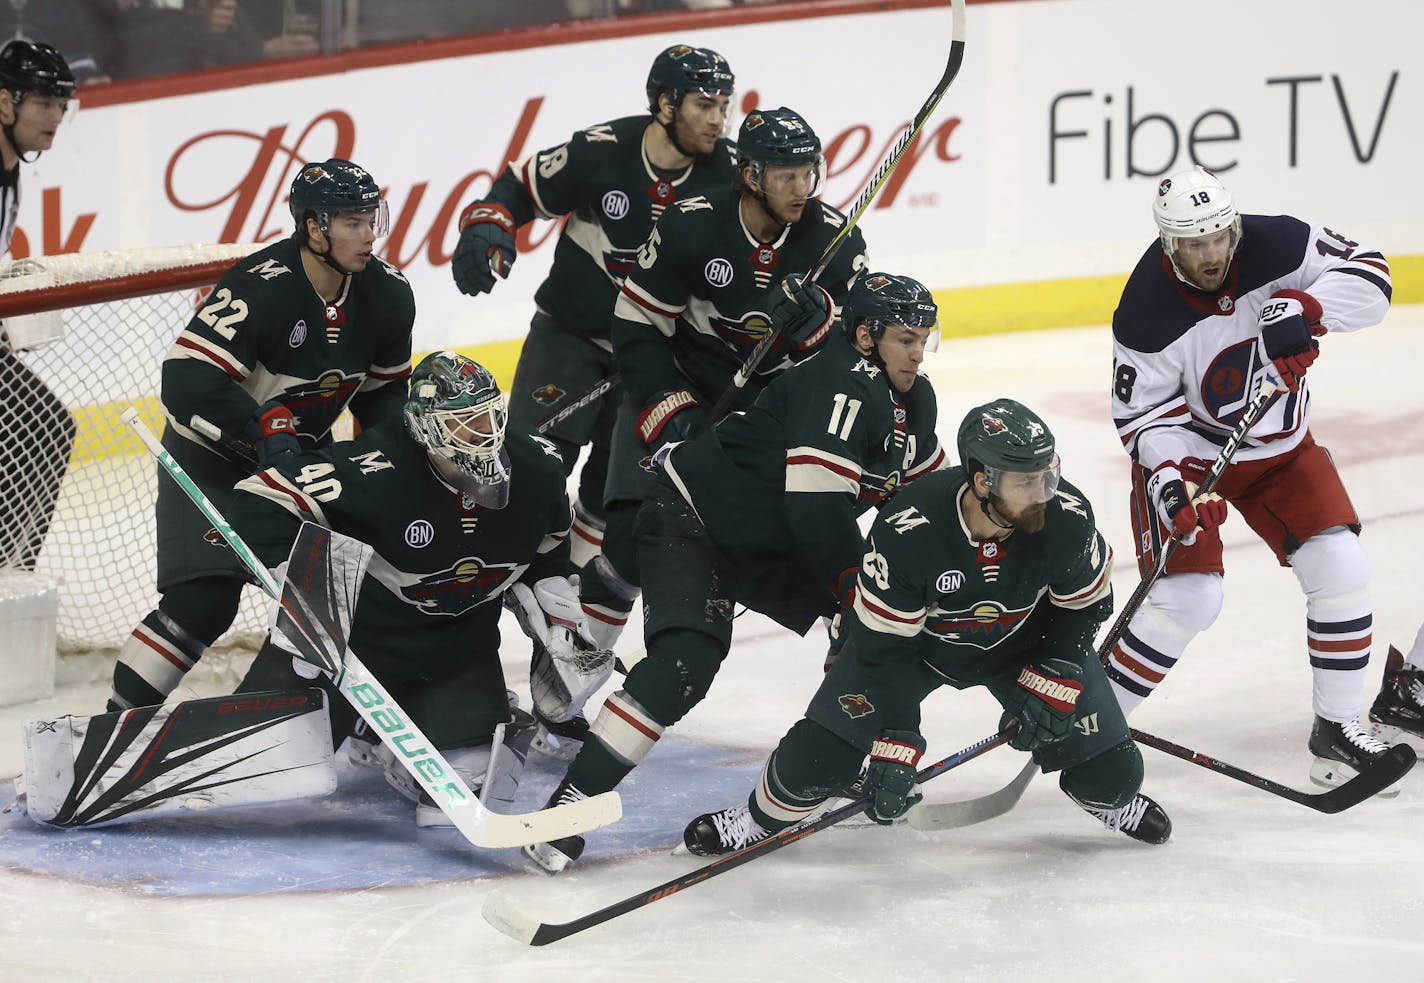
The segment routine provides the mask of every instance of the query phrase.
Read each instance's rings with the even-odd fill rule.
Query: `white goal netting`
[[[59,583],[58,637],[61,653],[115,649],[157,601],[154,516],[157,464],[120,420],[121,411],[133,404],[156,432],[164,425],[158,399],[162,358],[192,314],[199,296],[235,261],[260,247],[254,244],[224,244],[54,256],[0,264],[0,450],[0,573],[30,571]],[[250,589],[236,623],[218,644],[252,644],[264,632],[265,614],[260,592]]]

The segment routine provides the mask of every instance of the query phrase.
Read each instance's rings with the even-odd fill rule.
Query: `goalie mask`
[[[1061,469],[1055,440],[1046,423],[1027,407],[1011,399],[1000,399],[975,408],[966,415],[958,429],[957,446],[961,463],[972,477],[975,472],[983,471],[991,498],[1002,500],[1013,511],[1046,503],[1055,496],[1061,477]],[[998,526],[1007,526],[988,511],[991,499],[980,499],[981,507]]]
[[[1225,234],[1226,238],[1223,271],[1229,266],[1242,237],[1241,218],[1230,193],[1215,175],[1200,165],[1190,170],[1178,172],[1163,179],[1159,184],[1153,206],[1153,213],[1163,248],[1179,280],[1197,289],[1213,289],[1209,286],[1195,282],[1183,269],[1181,253],[1184,241]]]
[[[841,310],[841,325],[852,344],[857,345],[857,329],[863,324],[876,348],[872,353],[872,360],[883,362],[877,349],[888,327],[898,324],[913,328],[932,328],[926,342],[926,350],[937,351],[939,322],[937,307],[928,288],[913,278],[883,273],[867,273],[855,281]]]
[[[507,419],[504,398],[493,376],[477,362],[453,352],[443,351],[430,354],[415,367],[410,380],[410,397],[403,410],[410,436],[425,448],[433,466],[442,479],[486,508],[502,509],[509,500],[510,464],[504,441]]]

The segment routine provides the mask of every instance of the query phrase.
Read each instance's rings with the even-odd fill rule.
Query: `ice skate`
[[[1139,792],[1129,804],[1116,809],[1099,808],[1073,798],[1074,802],[1105,825],[1110,830],[1119,831],[1134,839],[1156,845],[1164,843],[1169,839],[1172,827],[1170,819],[1163,809],[1149,797]]]
[[[769,831],[760,826],[751,814],[747,805],[742,804],[721,811],[702,815],[693,820],[684,830],[684,845],[687,851],[695,855],[705,857],[718,856],[738,851],[771,835]]]
[[[584,836],[572,835],[546,842],[529,845],[522,848],[522,852],[543,871],[552,874],[557,874],[579,859],[585,847]],[[564,780],[556,788],[544,808],[550,808],[587,799],[586,794]]]
[[[1424,671],[1412,668],[1405,668],[1402,654],[1392,645],[1389,650],[1381,688],[1369,711],[1368,717],[1374,737],[1381,742],[1392,743],[1404,737],[1424,738]]]
[[[1310,771],[1310,779],[1314,784],[1325,787],[1337,786],[1353,778],[1364,764],[1384,756],[1390,746],[1371,736],[1357,719],[1341,723],[1335,722],[1316,716],[1308,744],[1310,750],[1316,757]],[[1393,797],[1399,795],[1399,785],[1378,792],[1380,797]]]

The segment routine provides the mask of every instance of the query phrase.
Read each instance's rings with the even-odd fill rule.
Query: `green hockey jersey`
[[[676,202],[658,222],[625,282],[613,312],[614,354],[626,392],[638,407],[647,407],[659,393],[688,388],[704,400],[716,401],[759,340],[769,331],[770,290],[789,274],[809,272],[847,220],[843,214],[818,199],[809,200],[800,220],[784,229],[776,241],[762,244],[747,229],[741,218],[738,196],[730,189]],[[840,305],[852,281],[866,265],[866,247],[859,229],[851,230],[819,282]],[[733,408],[746,408],[769,379],[785,369],[802,353],[772,352],[742,390]]]
[[[735,145],[720,139],[713,152],[672,173],[653,166],[644,149],[642,137],[652,117],[643,115],[612,120],[575,133],[569,141],[510,164],[491,188],[488,199],[506,207],[520,226],[536,218],[553,219],[567,214],[568,220],[558,238],[549,275],[536,291],[536,303],[568,330],[590,337],[609,338],[611,312],[619,289],[639,250],[664,210],[674,202],[729,186],[735,174]]]
[[[567,539],[571,516],[562,464],[556,449],[545,439],[510,430],[505,443],[512,471],[509,504],[501,510],[485,510],[440,480],[430,466],[425,449],[405,434],[402,423],[394,422],[255,474],[239,483],[230,523],[269,568],[285,560],[302,521],[312,521],[370,544],[375,553],[357,603],[351,645],[363,659],[409,661],[456,657],[469,647],[468,631],[496,631],[502,594],[515,580],[534,582],[547,576],[572,574]]]
[[[410,368],[414,302],[410,285],[396,268],[375,257],[363,271],[344,278],[339,296],[329,305],[317,293],[302,267],[299,243],[289,238],[275,243],[234,264],[199,308],[166,357],[162,369],[162,399],[170,427],[179,435],[211,450],[215,449],[190,426],[197,414],[227,433],[239,436],[259,405],[276,399],[292,410],[303,447],[318,447],[330,442],[329,429],[347,405],[365,428],[400,417]]]
[[[937,414],[935,394],[927,377],[919,376],[908,393],[896,393],[879,367],[855,350],[837,325],[821,349],[772,381],[745,413],[729,416],[707,433],[674,449],[666,461],[665,472],[695,510],[717,544],[738,562],[757,565],[776,564],[795,554],[831,597],[841,571],[858,565],[864,546],[855,516],[867,506],[879,505],[902,486],[943,465],[946,459],[934,431]]]
[[[1047,508],[1045,526],[1038,534],[1016,530],[1001,539],[974,540],[960,512],[961,497],[970,495],[964,468],[954,467],[924,477],[895,498],[871,526],[857,584],[854,621],[847,642],[873,679],[877,666],[897,666],[907,660],[921,660],[947,683],[961,687],[984,682],[1023,662],[1030,649],[1046,649],[1043,654],[1080,661],[1093,658],[1092,641],[1097,626],[1112,613],[1112,550],[1096,528],[1090,504],[1076,488],[1064,480]]]

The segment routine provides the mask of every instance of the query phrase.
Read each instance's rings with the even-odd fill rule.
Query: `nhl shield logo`
[[[843,712],[853,719],[864,716],[875,711],[875,708],[865,695],[858,694],[844,694],[838,697],[838,702]]]

